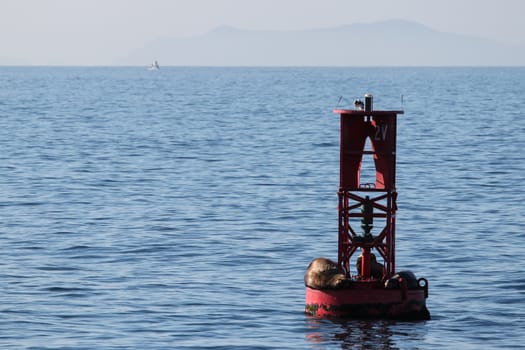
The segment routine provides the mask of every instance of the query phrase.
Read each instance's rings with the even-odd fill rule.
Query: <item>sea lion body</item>
[[[393,289],[400,288],[401,285],[400,280],[402,279],[406,281],[407,288],[410,289],[418,289],[418,286],[419,287],[417,278],[413,272],[409,271],[399,271],[393,276],[385,282],[385,288],[389,289]]]
[[[382,279],[382,278],[384,274],[384,269],[383,264],[378,263],[374,254],[370,254],[370,268],[371,276],[374,278],[378,279]],[[360,275],[361,271],[362,255],[360,255],[357,259],[356,263],[356,267],[358,275]]]
[[[315,289],[336,289],[348,286],[349,280],[342,269],[332,260],[324,258],[315,258],[310,263],[304,276],[304,280],[305,286]]]

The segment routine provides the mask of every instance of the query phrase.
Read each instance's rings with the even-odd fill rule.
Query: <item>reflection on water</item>
[[[426,331],[419,325],[423,325],[427,322],[402,322],[391,320],[352,320],[322,319],[306,316],[306,327],[308,330],[306,336],[306,342],[310,345],[312,349],[321,349],[337,347],[343,349],[389,349],[387,350],[399,349],[408,347],[413,348],[424,343]]]

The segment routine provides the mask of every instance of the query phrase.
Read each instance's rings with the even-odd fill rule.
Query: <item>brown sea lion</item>
[[[304,276],[304,280],[305,286],[315,289],[335,289],[347,287],[350,281],[350,280],[346,278],[344,271],[338,267],[337,263],[331,260],[324,258],[314,258],[308,266],[308,267]]]
[[[378,279],[382,279],[382,277],[384,273],[384,269],[383,264],[378,263],[374,254],[370,254],[371,276],[374,278]],[[361,273],[361,267],[362,255],[360,255],[357,259],[356,264],[356,268],[359,276]]]

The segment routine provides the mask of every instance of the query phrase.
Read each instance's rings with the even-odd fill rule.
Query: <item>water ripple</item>
[[[520,311],[525,297],[523,250],[525,220],[521,203],[525,192],[523,154],[525,122],[521,91],[525,91],[525,68],[166,68],[156,74],[136,68],[88,68],[4,67],[0,69],[0,147],[2,233],[0,347],[14,349],[283,349],[375,348],[380,349],[482,349],[519,348],[524,341],[525,323]],[[399,108],[399,95],[405,95],[405,114],[399,118],[397,186],[399,191],[397,223],[397,265],[429,279],[431,321],[418,323],[372,320],[322,320],[304,316],[303,272],[309,261],[316,256],[336,257],[339,122],[331,110],[341,93],[348,93],[349,82],[355,95],[373,91],[379,108]]]

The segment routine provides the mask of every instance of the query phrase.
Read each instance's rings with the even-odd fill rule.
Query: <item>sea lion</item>
[[[340,269],[336,262],[325,258],[314,258],[308,266],[308,267],[304,276],[304,280],[305,286],[315,289],[336,289],[343,288],[349,285],[350,280],[346,278],[344,271]]]
[[[384,269],[383,264],[378,263],[374,254],[372,252],[370,255],[370,268],[371,276],[374,278],[378,279],[382,279],[382,277],[384,273]],[[362,255],[360,255],[357,259],[356,264],[356,268],[359,276],[361,273],[361,267]]]
[[[414,273],[410,271],[399,271],[389,279],[385,282],[385,288],[390,289],[395,289],[400,288],[401,285],[400,280],[402,279],[406,281],[407,288],[410,289],[417,289],[419,288],[418,281]]]

